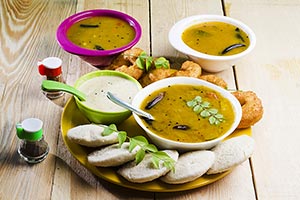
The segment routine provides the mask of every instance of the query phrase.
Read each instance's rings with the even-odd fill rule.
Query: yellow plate
[[[118,185],[129,188],[143,191],[160,192],[165,192],[182,191],[196,188],[204,186],[214,182],[224,177],[229,174],[231,170],[219,174],[213,175],[205,175],[193,181],[188,183],[175,185],[167,184],[159,180],[155,180],[147,183],[140,184],[132,183],[126,180],[116,173],[117,168],[106,168],[96,167],[92,165],[87,162],[87,155],[93,150],[90,148],[84,147],[74,143],[68,140],[67,135],[67,131],[72,128],[76,126],[84,124],[88,124],[89,122],[81,113],[78,109],[75,102],[73,97],[68,100],[62,114],[61,121],[62,137],[65,144],[73,156],[84,166],[94,174],[99,177],[105,180]],[[129,136],[138,135],[145,135],[144,131],[139,127],[135,121],[132,116],[127,120],[118,126],[118,130],[125,130]],[[242,130],[236,131],[229,137],[237,136],[243,134],[251,135],[251,128]]]

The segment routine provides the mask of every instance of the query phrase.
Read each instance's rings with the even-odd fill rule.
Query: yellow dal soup
[[[186,29],[182,34],[182,39],[186,45],[195,50],[205,54],[221,56],[232,55],[239,53],[247,49],[250,43],[248,36],[244,31],[237,27],[233,25],[227,23],[219,22],[204,22],[206,23],[201,23],[192,26]]]
[[[151,131],[160,136],[167,139],[180,142],[195,143],[214,139],[222,135],[229,130],[233,123],[235,114],[232,106],[228,99],[224,98],[221,94],[204,86],[180,85],[173,85],[154,92],[147,97],[142,104],[140,108],[152,114],[155,120],[150,122],[146,120],[144,123]]]
[[[83,48],[95,50],[109,50],[119,48],[126,45],[132,41],[135,36],[135,32],[133,27],[129,25],[126,21],[112,17],[106,16],[96,16],[98,17],[93,17],[82,20],[74,24],[68,29],[67,34],[68,39],[75,44]]]

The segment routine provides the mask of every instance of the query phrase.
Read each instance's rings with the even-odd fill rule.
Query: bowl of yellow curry
[[[240,21],[229,17],[217,15],[198,15],[185,18],[177,22],[169,31],[169,41],[174,48],[180,52],[186,55],[191,59],[199,64],[205,71],[212,72],[218,72],[229,68],[236,64],[237,61],[251,52],[255,46],[256,42],[256,37],[254,33],[247,25]]]
[[[242,111],[240,103],[231,93],[224,89],[208,82],[196,78],[186,77],[171,77],[153,83],[145,87],[137,93],[132,102],[133,105],[151,114],[155,120],[150,120],[133,114],[136,121],[145,131],[151,140],[159,147],[163,149],[176,149],[182,151],[186,151],[212,148],[234,131],[238,125],[241,119]]]
[[[110,64],[115,57],[126,50],[131,48],[140,40],[142,32],[141,26],[136,19],[124,13],[118,11],[105,9],[97,9],[93,10],[88,10],[74,14],[63,21],[59,26],[56,33],[57,40],[62,49],[72,54],[77,55],[85,61],[96,67],[104,67]]]

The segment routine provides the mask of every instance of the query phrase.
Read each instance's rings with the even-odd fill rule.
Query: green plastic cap
[[[27,118],[29,119],[25,119],[23,122],[16,125],[16,129],[18,138],[27,140],[32,141],[36,141],[41,139],[43,135],[43,129],[42,131],[43,122],[40,120],[36,118]]]

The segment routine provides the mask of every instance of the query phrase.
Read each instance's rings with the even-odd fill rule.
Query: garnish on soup
[[[158,90],[150,94],[142,103],[141,108],[150,113],[156,119],[150,123],[145,122],[145,124],[151,131],[160,136],[175,141],[193,143],[211,140],[224,134],[232,126],[234,119],[234,112],[232,104],[218,92],[204,86],[182,85],[173,85]],[[163,93],[164,93],[164,97],[162,99],[149,109],[146,109],[147,105],[155,99]]]
[[[193,111],[198,114],[202,117],[204,118],[208,118],[210,124],[214,125],[218,125],[222,122],[224,122],[224,116],[218,112],[218,109],[212,108],[210,103],[206,101],[203,101],[201,96],[197,96],[192,100],[187,102],[187,106],[193,108]]]

